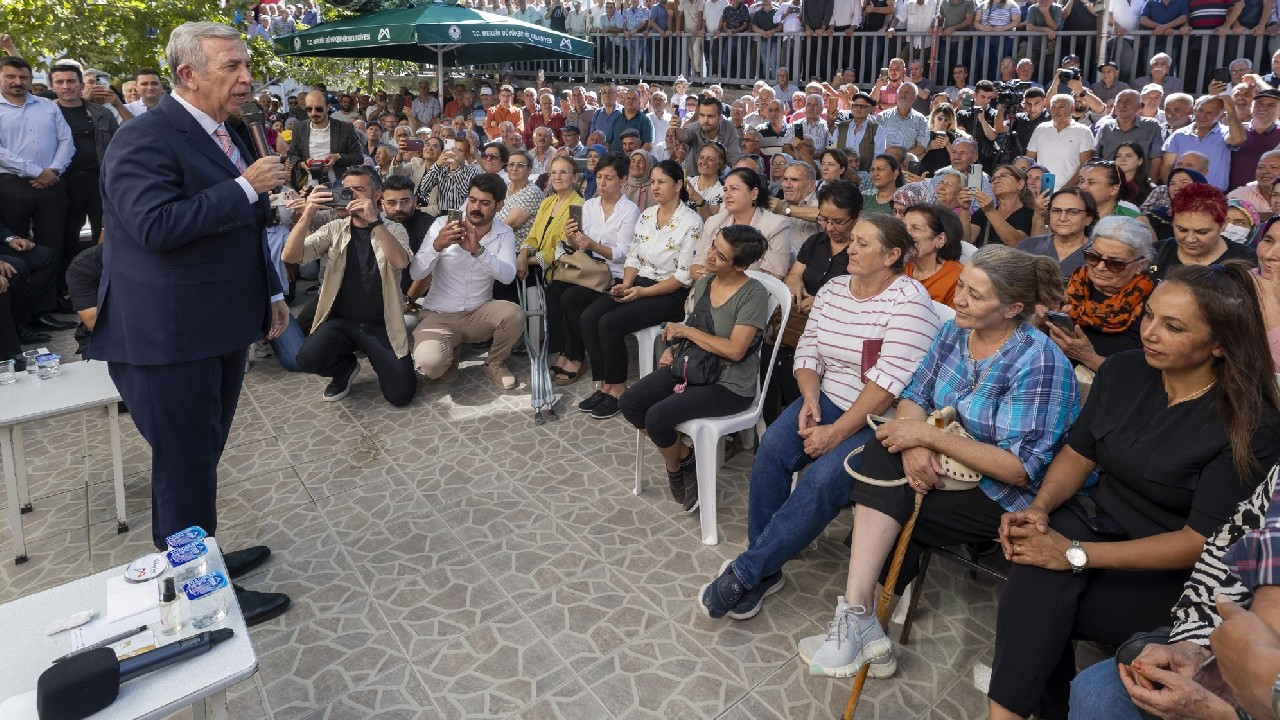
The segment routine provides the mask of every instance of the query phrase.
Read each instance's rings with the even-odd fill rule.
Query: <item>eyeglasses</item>
[[[303,109],[310,114],[314,112],[318,113],[322,112],[326,112],[327,109],[324,107],[314,107],[308,106]]]
[[[1049,208],[1049,215],[1060,216],[1066,216],[1074,219],[1084,214],[1087,210],[1079,208]]]
[[[487,153],[483,153],[482,156],[485,159],[497,160],[501,160],[501,155],[499,154]]]
[[[992,181],[1005,180],[1014,180],[1017,178],[1013,175],[1008,173],[998,173],[993,175],[991,179]]]
[[[1111,272],[1118,273],[1123,271],[1128,267],[1140,259],[1124,260],[1106,258],[1095,251],[1094,252],[1092,242],[1082,250],[1082,255],[1086,263],[1093,267],[1102,264]]]
[[[816,218],[816,223],[822,226],[831,226],[842,229],[848,226],[853,220],[853,218],[846,218],[841,220],[828,218],[819,214]]]
[[[529,167],[528,163],[514,162],[510,162],[505,166],[509,169],[525,169]]]
[[[869,110],[871,107],[871,105],[864,103],[854,103],[851,108],[858,109],[864,109]]]
[[[1086,167],[1113,167],[1116,165],[1115,161],[1096,158],[1088,160],[1085,164]]]

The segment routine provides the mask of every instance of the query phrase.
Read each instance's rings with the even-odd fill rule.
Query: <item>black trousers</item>
[[[675,426],[688,420],[734,414],[746,410],[753,398],[742,396],[717,383],[708,385],[688,385],[682,393],[675,393],[676,381],[667,367],[660,367],[627,388],[619,400],[619,407],[625,419],[638,429],[647,430],[651,439],[658,448],[668,448],[675,444],[678,438]]]
[[[103,209],[98,170],[68,173],[63,180],[67,187],[68,204],[67,217],[58,270],[58,295],[67,295],[66,271],[73,259],[84,249],[95,243],[102,229],[103,221]],[[90,224],[92,236],[88,242],[81,242],[80,233],[87,218]]]
[[[211,535],[216,533],[217,468],[236,410],[246,365],[247,348],[224,355],[177,364],[142,366],[111,362],[108,369],[141,434],[152,448],[152,533],[155,546],[164,550],[166,536],[192,525],[198,525]]]
[[[58,270],[56,250],[47,247],[37,246],[25,252],[14,251],[8,245],[0,244],[0,261],[13,265],[17,273],[10,280],[11,309],[14,320],[19,325],[25,324],[38,315],[55,310],[56,303],[56,287]]]
[[[17,326],[13,318],[11,306],[11,291],[0,292],[0,360],[10,359],[19,355],[21,351]]]
[[[304,341],[297,355],[297,363],[301,371],[326,377],[336,377],[350,371],[357,362],[354,353],[359,350],[365,353],[377,377],[383,397],[394,406],[403,406],[412,401],[417,389],[417,380],[411,356],[397,357],[390,344],[385,326],[380,324],[364,324],[341,318],[330,318],[317,327]]]
[[[918,573],[922,557],[926,549],[996,539],[1004,508],[990,498],[979,488],[960,491],[932,491],[926,494],[894,588],[895,594],[901,595]],[[887,487],[873,485],[860,481],[855,483],[851,498],[855,503],[880,512],[905,525],[913,509],[916,493],[909,484]],[[897,479],[905,476],[900,454],[888,452],[879,442],[871,441],[864,446],[861,474],[878,479]],[[881,570],[880,583],[886,582],[890,558],[886,558]]]
[[[19,236],[28,237],[37,244],[55,251],[55,269],[61,261],[68,207],[67,182],[63,179],[47,189],[37,189],[31,186],[28,179],[9,174],[0,174],[0,223]]]
[[[766,424],[771,424],[793,402],[801,397],[794,375],[794,359],[795,349],[784,345],[778,349],[773,371],[768,387],[764,391],[762,414]],[[772,356],[773,348],[766,344],[762,349],[762,360]],[[760,382],[764,383],[767,367],[762,361],[760,369]]]
[[[546,289],[549,354],[562,354],[571,361],[579,362],[584,359],[586,350],[583,336],[581,320],[583,314],[591,304],[601,297],[604,293],[577,285],[554,280]]]
[[[1077,573],[1015,565],[1003,590],[998,609],[995,650],[988,696],[1007,709],[1025,716],[1033,713],[1046,720],[1066,719],[1071,681],[1076,672],[1073,639],[1089,640],[1116,647],[1135,632],[1171,624],[1170,610],[1180,596],[1191,569],[1168,571],[1087,570]],[[1088,542],[1100,541],[1079,518],[1064,508],[1052,513],[1049,525],[1067,538]]]
[[[624,338],[630,333],[668,321],[678,321],[684,317],[683,306],[689,289],[681,288],[675,292],[658,296],[647,297],[625,303],[618,302],[610,295],[604,294],[592,303],[583,313],[581,319],[581,330],[591,364],[592,380],[613,384],[625,382],[628,374],[628,357]],[[649,287],[657,282],[639,277],[633,285],[637,287]]]

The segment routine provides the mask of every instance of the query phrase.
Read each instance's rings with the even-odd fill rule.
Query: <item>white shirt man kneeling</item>
[[[410,266],[410,275],[416,281],[431,275],[431,286],[423,302],[424,309],[413,332],[413,362],[418,373],[428,378],[449,381],[457,376],[461,344],[493,340],[484,367],[486,372],[501,389],[513,389],[517,382],[505,363],[523,332],[524,313],[516,303],[493,299],[493,282],[510,283],[515,278],[516,238],[511,228],[495,218],[505,199],[507,186],[496,174],[483,173],[471,179],[462,222],[451,221],[447,215],[434,221]]]

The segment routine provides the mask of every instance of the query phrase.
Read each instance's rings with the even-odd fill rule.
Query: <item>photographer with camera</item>
[[[994,103],[999,93],[995,84],[988,80],[981,80],[975,84],[972,102],[964,101],[961,110],[957,112],[957,124],[975,139],[979,156],[977,161],[989,167],[993,167],[1000,162],[1005,137],[994,126],[999,109]]]
[[[313,328],[297,354],[300,371],[332,378],[322,395],[324,401],[337,401],[347,396],[360,367],[354,353],[363,350],[376,374],[384,398],[397,407],[407,405],[416,393],[417,382],[410,356],[409,340],[402,313],[401,271],[410,264],[408,235],[401,224],[382,220],[379,210],[383,186],[376,172],[362,166],[347,168],[340,186],[315,188],[309,195],[282,251],[283,262],[300,264],[327,258]],[[339,218],[308,234],[312,216],[328,207],[336,209]]]
[[[338,182],[347,168],[362,164],[364,157],[361,147],[361,142],[352,124],[330,117],[325,93],[313,91],[305,96],[305,110],[310,122],[295,124],[291,143],[287,152],[286,165],[291,169],[291,180],[297,189],[305,185],[314,185]]]
[[[1037,127],[1050,119],[1044,90],[1024,82],[1006,84],[1007,90],[997,94],[998,106],[994,124],[994,128],[997,133],[1006,135],[1002,160],[1007,163],[1025,154],[1032,134]],[[1024,112],[1015,114],[1011,124],[1006,122],[1005,116],[1017,107],[1019,98]]]
[[[1082,83],[1082,70],[1078,67],[1061,67],[1056,72],[1050,84],[1046,89],[1046,97],[1051,98],[1060,93],[1068,93],[1072,96],[1074,104],[1083,105],[1087,112],[1099,117],[1106,112],[1106,104]],[[1092,124],[1092,120],[1079,119],[1087,124]]]

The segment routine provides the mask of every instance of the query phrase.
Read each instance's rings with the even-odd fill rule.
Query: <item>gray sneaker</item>
[[[849,606],[841,595],[838,600],[834,619],[828,624],[828,632],[821,645],[810,655],[810,674],[847,678],[856,675],[863,664],[892,655],[892,642],[884,633],[878,621],[862,606]]]
[[[891,653],[881,658],[871,661],[869,669],[868,676],[873,679],[882,679],[892,677],[896,672],[897,666],[895,652]],[[812,667],[812,659],[826,641],[827,635],[817,635],[801,639],[798,644],[799,657],[803,665]]]

